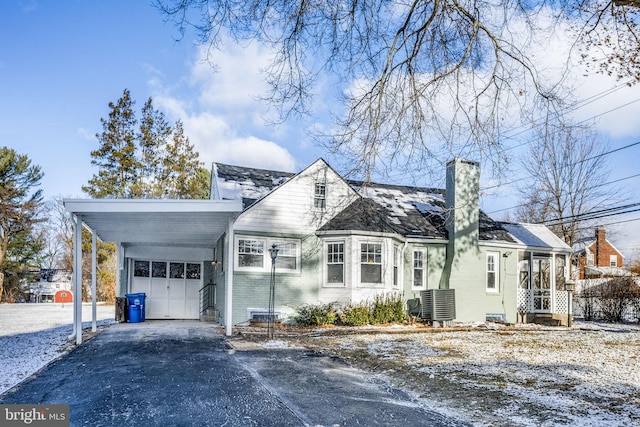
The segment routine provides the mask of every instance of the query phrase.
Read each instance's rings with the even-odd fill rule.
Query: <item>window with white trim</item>
[[[334,285],[340,285],[344,284],[344,258],[345,242],[328,242],[326,245],[326,270],[327,274],[326,279],[327,284]]]
[[[360,282],[363,283],[373,283],[377,284],[382,283],[382,244],[378,243],[361,243],[360,248],[361,267]]]
[[[324,209],[326,206],[326,182],[315,182],[314,201],[314,207],[317,208]]]
[[[617,267],[617,255],[610,255],[610,267]]]
[[[235,241],[235,246],[236,256],[234,261],[236,270],[242,271],[271,272],[271,259],[270,254],[267,249],[272,247],[275,243],[278,253],[276,259],[276,272],[299,272],[300,268],[300,241],[292,239],[276,239],[241,236],[236,236]]]
[[[424,273],[424,251],[413,251],[413,275],[412,286],[415,288],[420,288],[424,287],[425,276]]]
[[[395,287],[400,287],[399,269],[401,258],[401,253],[400,246],[398,245],[394,245],[393,269],[393,286]]]
[[[261,269],[265,267],[265,248],[266,244],[265,240],[252,239],[246,238],[237,238],[237,255],[238,253],[237,264],[237,268],[254,268]]]
[[[275,244],[278,251],[275,265],[277,270],[283,269],[288,270],[297,270],[298,256],[297,251],[298,243],[290,242],[282,242],[274,241],[273,244]]]
[[[594,254],[590,252],[587,251],[587,266],[593,266],[594,264]]]
[[[495,252],[488,252],[486,258],[486,292],[499,292],[499,277],[498,273],[499,269],[499,254]]]

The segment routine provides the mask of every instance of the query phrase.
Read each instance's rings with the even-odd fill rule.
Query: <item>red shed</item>
[[[73,295],[71,291],[65,290],[60,290],[55,293],[54,300],[55,303],[69,303],[73,302]]]

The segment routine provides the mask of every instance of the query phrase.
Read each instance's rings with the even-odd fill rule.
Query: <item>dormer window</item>
[[[314,203],[314,208],[324,209],[326,206],[326,182],[315,182]]]

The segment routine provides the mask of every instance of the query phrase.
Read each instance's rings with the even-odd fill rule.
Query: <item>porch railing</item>
[[[517,289],[517,311],[520,313],[527,313],[534,312],[533,305],[533,298],[534,294],[532,289]],[[567,291],[559,290],[555,290],[553,298],[552,312],[557,313],[568,313],[568,296]]]
[[[215,284],[210,283],[201,288],[199,292],[200,298],[199,297],[200,303],[200,314],[203,315],[207,314],[208,310],[215,308]]]

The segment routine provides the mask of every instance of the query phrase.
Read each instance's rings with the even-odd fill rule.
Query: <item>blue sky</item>
[[[94,135],[101,131],[100,118],[108,115],[108,103],[117,100],[128,87],[139,108],[148,97],[173,120],[182,119],[187,133],[207,166],[213,161],[290,171],[300,170],[318,157],[325,157],[330,163],[332,158],[310,142],[304,131],[308,127],[329,126],[321,113],[304,121],[291,121],[278,126],[268,125],[265,119],[274,117],[268,106],[256,100],[267,88],[259,71],[268,61],[269,53],[259,45],[240,46],[230,43],[210,58],[217,66],[215,72],[205,60],[204,50],[196,44],[192,33],[177,43],[178,33],[171,23],[166,23],[150,1],[102,0],[80,1],[3,0],[0,7],[0,143],[29,156],[45,173],[42,185],[46,197],[62,196],[85,197],[80,188],[95,172],[90,163],[90,151],[98,147]],[[603,140],[614,149],[640,140],[640,86],[618,90],[574,112],[577,121],[595,118]],[[629,258],[640,254],[640,220],[607,227],[610,238]],[[621,179],[640,173],[640,145],[606,156],[612,170],[611,180]],[[574,78],[579,98],[587,99],[617,85],[615,81],[603,76],[582,77],[578,69]],[[514,186],[504,186],[483,196],[483,208],[489,212],[518,204]],[[315,103],[317,111],[330,110],[336,89],[321,83]],[[640,201],[639,178],[620,180],[630,203]],[[638,214],[602,220],[604,224],[640,217]],[[569,44],[560,39],[554,49],[561,51]],[[541,52],[541,61],[553,60],[554,56]],[[480,186],[489,186],[494,183],[486,176]],[[515,169],[512,177],[520,177]]]

